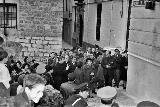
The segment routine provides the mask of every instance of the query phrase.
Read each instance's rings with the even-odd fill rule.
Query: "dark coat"
[[[64,107],[87,107],[88,105],[84,98],[78,95],[73,95],[69,97],[66,101]]]
[[[89,66],[87,64],[82,67],[83,72],[82,73],[83,77],[83,81],[84,83],[88,83],[89,90],[90,88],[91,90],[95,88],[96,86],[96,80],[97,82],[96,77],[97,71],[93,65]],[[92,74],[93,74],[93,75],[92,76]]]
[[[70,63],[68,71],[68,73],[70,73],[74,72],[75,68],[76,70],[77,64],[78,63],[72,64],[74,63]]]
[[[102,65],[104,76],[106,74],[108,70],[113,70],[115,68],[114,61],[114,57],[110,56],[106,56],[102,58],[101,67]],[[106,68],[106,65],[109,65],[110,67],[111,68]]]
[[[79,85],[79,84],[83,83],[83,78],[82,69],[80,68],[76,68],[74,72],[70,73],[68,76],[69,80],[73,80],[75,84]]]
[[[65,82],[68,81],[68,74],[66,70],[66,64],[64,63],[57,63],[53,69],[52,78],[53,76],[54,82],[54,88],[58,89],[59,90],[60,89],[60,85]]]
[[[115,70],[116,69],[120,69],[122,61],[122,55],[120,54],[116,54],[118,55],[113,55],[114,61]]]
[[[122,57],[121,68],[121,80],[123,80],[127,81],[127,68],[126,70],[125,66],[128,66],[128,58],[126,57]]]

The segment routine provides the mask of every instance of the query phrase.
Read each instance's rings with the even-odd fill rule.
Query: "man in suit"
[[[105,86],[112,86],[112,82],[114,75],[114,60],[112,56],[111,55],[111,51],[107,50],[105,51],[105,55],[102,59],[101,65],[103,69],[103,71],[105,82]]]

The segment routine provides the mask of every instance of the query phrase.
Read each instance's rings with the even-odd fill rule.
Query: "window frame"
[[[8,28],[16,28],[17,30],[17,13],[18,15],[17,10],[17,4],[15,3],[7,3],[3,4],[5,3],[0,3],[0,7],[4,8],[3,7],[5,6],[5,18],[6,22],[5,20],[5,26],[3,22],[4,20],[4,14],[3,16],[4,12],[4,11],[0,12],[1,13],[3,17],[1,18],[0,19],[1,24],[0,22],[0,28],[5,28],[3,27]],[[15,26],[12,25],[13,20],[15,20],[16,21]],[[11,9],[11,13],[9,10],[11,6],[12,8]],[[10,26],[9,21],[11,21],[11,25]],[[13,10],[12,10],[14,7],[15,11]],[[14,17],[12,16],[15,15]]]

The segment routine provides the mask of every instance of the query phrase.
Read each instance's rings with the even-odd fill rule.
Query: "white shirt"
[[[0,82],[2,82],[5,86],[7,88],[11,87],[10,86],[9,82],[11,79],[8,68],[4,65],[6,64],[0,63]]]

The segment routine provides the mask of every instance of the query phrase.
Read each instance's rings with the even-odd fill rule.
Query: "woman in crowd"
[[[4,49],[0,49],[0,97],[5,97],[9,96],[10,92],[9,87],[10,89],[10,85],[9,82],[11,79],[8,68],[6,67],[5,63],[7,62],[7,58],[8,54]]]

